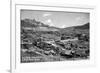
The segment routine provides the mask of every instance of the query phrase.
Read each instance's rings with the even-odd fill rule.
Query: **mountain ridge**
[[[56,31],[60,30],[61,31],[65,31],[66,30],[71,31],[77,29],[84,30],[85,29],[89,29],[89,25],[90,23],[89,22],[85,24],[78,26],[73,26],[69,27],[61,28],[56,27],[47,25],[41,22],[34,19],[33,20],[31,19],[23,19],[25,20],[21,20],[21,26],[25,28],[26,27],[27,28],[38,29],[38,32],[40,29],[40,31],[44,30],[42,31],[54,31],[52,30]]]

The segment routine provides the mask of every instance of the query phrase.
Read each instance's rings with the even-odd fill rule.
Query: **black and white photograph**
[[[20,55],[21,63],[26,63],[43,62],[48,62],[65,61],[74,61],[85,60],[89,60],[90,58],[90,23],[90,13],[86,12],[78,12],[62,11],[58,11],[40,10],[33,10],[21,9],[20,12],[20,42],[21,40],[20,47]]]

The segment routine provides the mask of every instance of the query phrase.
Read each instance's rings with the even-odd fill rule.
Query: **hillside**
[[[21,20],[21,27],[27,29],[38,31],[59,31],[57,30],[61,29],[56,27],[50,26],[39,21],[34,20],[36,19],[31,20],[33,19],[23,19],[25,20]]]
[[[73,28],[78,29],[89,29],[90,27],[89,28],[90,23],[86,23],[86,24],[80,26],[76,26]]]
[[[88,59],[89,55],[89,23],[79,26],[75,26],[64,28],[59,28],[50,26],[43,23],[34,19],[33,20],[29,19],[24,19],[26,20],[21,20],[21,61],[22,63],[29,62],[37,62],[54,61],[71,60],[84,59]]]
[[[89,28],[89,24],[91,23],[87,23],[80,26],[74,26],[62,28],[58,28],[53,26],[50,26],[41,22],[34,19],[33,20],[31,19],[23,19],[25,20],[21,20],[21,28],[27,30],[41,31],[58,31],[60,33],[68,33],[72,32],[70,33],[83,31],[86,30],[90,29]]]

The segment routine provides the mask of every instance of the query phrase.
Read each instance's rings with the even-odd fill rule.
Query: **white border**
[[[95,64],[95,59],[94,55],[95,57],[94,53],[95,49],[94,51],[95,47],[94,42],[95,41],[94,37],[95,33],[94,35],[95,31],[94,29],[95,19],[95,12],[94,8],[87,8],[83,7],[85,8],[79,7],[81,8],[75,7],[71,7],[67,6],[69,7],[65,6],[67,7],[63,6],[65,7],[61,6],[47,6],[35,5],[31,5],[15,4],[13,5],[12,3],[13,8],[12,6],[12,20],[11,25],[12,23],[11,30],[12,28],[11,33],[12,33],[11,38],[12,36],[11,41],[12,42],[11,46],[12,44],[11,49],[12,47],[11,52],[11,72],[13,73],[17,72],[15,73],[30,71],[34,72],[37,71],[42,70],[40,71],[45,70],[61,69],[71,68],[75,68],[84,67],[94,66]],[[67,61],[53,62],[49,62],[33,63],[28,63],[24,64],[26,63],[22,64],[20,62],[20,9],[38,10],[42,10],[57,11],[63,11],[78,12],[86,12],[90,13],[90,29],[91,27],[90,32],[90,42],[91,40],[90,45],[90,60],[86,60],[74,61]]]

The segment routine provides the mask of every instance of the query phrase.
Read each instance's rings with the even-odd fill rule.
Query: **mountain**
[[[21,20],[21,26],[24,27],[40,27],[38,26],[48,27],[48,25],[46,25],[43,23],[39,21],[34,20],[36,19],[31,20],[33,19],[23,19],[25,20]]]
[[[58,31],[58,32],[66,34],[64,33],[76,33],[77,32],[78,33],[86,31],[85,32],[89,29],[89,27],[90,23],[88,23],[78,26],[73,26],[65,28],[59,28],[51,26],[48,25],[34,19],[23,19],[25,20],[21,20],[21,27],[26,30],[30,30],[39,31]]]
[[[90,23],[88,23],[78,26],[73,26],[64,28],[59,30],[60,33],[63,34],[69,35],[78,34],[84,33],[85,34],[89,34],[89,27]]]
[[[33,19],[23,19],[25,20],[21,20],[21,27],[24,29],[28,29],[38,31],[58,31],[60,28],[55,27],[47,25],[39,21],[34,20],[36,19],[31,20]]]
[[[90,23],[88,21],[88,23],[78,26],[74,26],[63,28],[65,30],[70,30],[81,29],[81,30],[85,29],[89,29],[89,27]]]
[[[90,27],[89,28],[90,23],[86,23],[86,24],[80,26],[76,26],[73,28],[78,29],[89,29]]]

